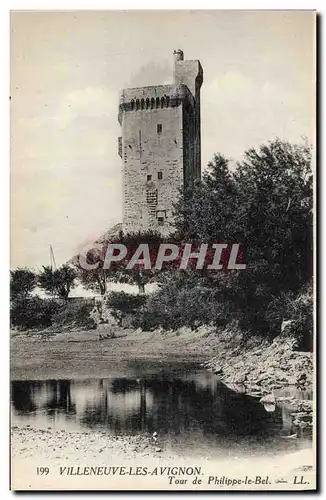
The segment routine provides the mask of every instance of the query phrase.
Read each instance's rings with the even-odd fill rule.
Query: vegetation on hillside
[[[143,311],[143,323],[146,328],[160,326],[167,328],[211,322],[222,326],[232,318],[237,320],[240,327],[246,336],[256,334],[271,338],[281,332],[282,321],[293,319],[294,311],[301,309],[300,320],[296,319],[296,328],[292,323],[292,334],[297,337],[299,345],[311,346],[312,330],[312,293],[311,289],[313,246],[313,192],[311,162],[311,149],[306,145],[294,145],[277,139],[257,149],[251,149],[245,153],[243,161],[232,172],[228,160],[220,154],[214,156],[202,178],[182,194],[175,210],[177,237],[179,241],[240,243],[244,249],[246,269],[239,271],[222,271],[175,274],[148,301]],[[305,288],[305,302],[301,298]]]
[[[38,277],[32,271],[19,269],[11,272],[12,321],[15,325],[23,324],[22,311],[27,302],[32,305],[31,291],[38,284],[49,294],[67,299],[78,275],[84,286],[105,295],[107,281],[137,284],[140,292],[144,293],[146,284],[151,281],[160,282],[160,290],[149,296],[137,297],[126,294],[109,294],[107,302],[110,307],[124,315],[133,315],[134,326],[150,329],[161,327],[168,329],[186,326],[194,328],[205,323],[223,327],[231,322],[236,322],[246,338],[257,335],[270,339],[281,333],[297,338],[298,348],[311,349],[313,324],[312,272],[313,258],[313,191],[311,161],[311,148],[305,144],[295,145],[277,139],[244,152],[244,159],[231,169],[229,160],[220,154],[216,154],[201,178],[182,192],[175,208],[175,232],[167,238],[151,231],[134,234],[119,233],[101,242],[103,249],[89,252],[88,263],[100,263],[95,271],[84,271],[75,261],[75,269],[66,266],[54,271],[46,266]],[[181,271],[171,262],[160,270],[147,270],[140,264],[130,270],[126,270],[126,264],[140,243],[150,244],[152,258],[156,257],[158,247],[162,241],[182,245],[186,242],[195,244],[214,243],[240,244],[246,270],[213,270],[192,268]],[[104,260],[108,243],[123,243],[129,249],[126,257],[105,271]],[[65,313],[55,311],[40,313],[40,317],[60,315],[64,318]],[[26,326],[36,322],[26,317]]]
[[[74,313],[78,312],[78,307],[66,304],[71,290],[75,287],[77,274],[74,268],[65,265],[54,270],[50,267],[44,266],[42,271],[38,273],[30,269],[24,268],[20,268],[10,271],[10,313],[11,325],[22,329],[45,328],[53,325],[62,314],[63,309],[69,311],[73,307]],[[42,298],[32,293],[38,285],[43,290],[49,295],[49,298]]]

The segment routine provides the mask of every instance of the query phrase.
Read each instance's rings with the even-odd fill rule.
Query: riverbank
[[[247,344],[239,343],[233,346],[228,342],[221,342],[215,355],[202,365],[218,375],[227,385],[242,386],[246,393],[253,395],[263,395],[275,390],[290,386],[294,386],[304,389],[311,389],[313,385],[313,354],[308,352],[302,352],[295,350],[295,341],[290,338],[276,337],[272,343],[253,340]]]
[[[304,449],[276,455],[240,457],[237,453],[232,456],[211,458],[171,452],[169,448],[161,447],[149,437],[121,435],[113,436],[104,431],[80,432],[55,429],[35,429],[29,426],[12,426],[12,489],[116,489],[131,490],[136,489],[179,490],[270,489],[276,490],[293,489],[313,489],[315,485],[314,472],[314,455],[312,449]],[[210,477],[236,479],[243,482],[232,486],[210,482]],[[242,485],[246,478],[268,478],[269,484]],[[304,474],[306,485],[294,484],[294,477],[299,477]],[[94,477],[90,473],[90,467],[96,467],[100,474]],[[49,474],[40,474],[40,467],[49,467]],[[192,484],[196,476],[201,479],[202,484]],[[196,474],[196,466],[200,471],[200,475]],[[105,467],[107,474],[102,474]]]
[[[77,378],[90,378],[112,376],[112,370],[116,363],[128,363],[129,359],[185,360],[197,362],[203,362],[213,355],[219,343],[218,338],[212,330],[202,327],[195,331],[185,328],[175,332],[164,332],[160,331],[146,332],[139,330],[122,330],[117,329],[115,338],[110,338],[99,341],[97,330],[69,332],[49,335],[43,332],[15,334],[11,340],[11,380],[35,380]]]
[[[312,398],[313,378],[313,354],[296,351],[294,341],[290,339],[276,338],[271,344],[254,338],[247,344],[241,343],[241,338],[234,338],[234,332],[225,331],[219,334],[212,328],[202,327],[195,331],[185,328],[178,331],[162,332],[164,331],[144,332],[140,330],[117,330],[115,338],[106,339],[99,341],[96,330],[61,333],[47,336],[43,333],[14,335],[11,344],[11,380],[85,379],[112,377],[119,374],[122,366],[126,375],[132,376],[129,360],[144,360],[145,366],[149,359],[168,362],[183,361],[201,363],[204,368],[216,374],[224,384],[236,392],[242,392],[259,399],[268,411],[272,411],[276,404],[287,405],[291,410],[295,425],[300,429],[313,428],[313,402]]]
[[[237,392],[242,392],[259,399],[267,411],[272,411],[276,404],[287,405],[291,410],[295,426],[298,430],[313,427],[313,410],[314,406],[312,396],[314,371],[313,366],[313,354],[308,352],[300,352],[295,350],[295,343],[294,339],[277,337],[270,343],[266,342],[258,344],[254,341],[246,346],[240,344],[233,347],[222,341],[216,355],[201,365],[216,374],[226,386]]]
[[[203,367],[215,373],[227,385],[234,389],[257,397],[261,397],[274,391],[291,386],[310,391],[313,385],[313,353],[295,351],[295,342],[291,339],[276,337],[272,343],[255,338],[244,344],[240,335],[233,331],[218,332],[213,328],[203,326],[194,331],[184,327],[176,331],[164,331],[158,330],[151,332],[117,329],[115,338],[109,338],[99,341],[97,330],[79,331],[71,331],[63,333],[33,332],[15,333],[11,339],[11,380],[28,380],[32,379],[106,377],[112,361],[123,361],[133,358],[150,358],[154,359],[167,358],[191,360],[201,362]]]
[[[117,330],[116,337],[99,341],[96,331],[76,331],[49,335],[45,332],[14,334],[11,341],[11,380],[90,379],[119,376],[123,369],[124,377],[135,376],[129,360],[140,362],[143,375],[150,369],[149,360],[164,364],[168,368],[175,362],[201,362],[206,369],[215,372],[225,385],[239,392],[246,392],[258,398],[273,396],[276,403],[289,404],[299,427],[311,426],[312,406],[310,396],[301,398],[278,396],[284,388],[297,390],[300,381],[302,391],[309,391],[309,384],[312,380],[312,355],[307,353],[296,353],[290,341],[278,339],[271,345],[252,342],[245,347],[229,331],[219,335],[212,328],[202,327],[197,330],[182,329],[177,332]],[[293,476],[303,473],[310,483],[304,488],[313,486],[314,456],[312,447],[300,448],[300,439],[295,435],[283,440],[288,444],[282,453],[266,456],[241,456],[238,451],[228,456],[195,456],[180,445],[177,451],[163,443],[153,441],[151,435],[122,435],[112,436],[108,432],[95,430],[83,432],[52,427],[40,429],[20,424],[12,427],[13,485],[16,489],[40,488],[83,489],[134,489],[135,477],[96,477],[96,485],[93,479],[85,476],[72,479],[68,476],[58,476],[59,467],[73,466],[144,466],[153,468],[154,464],[166,467],[197,463],[202,467],[204,476],[215,475],[241,477],[251,471],[256,475],[268,474],[273,484],[269,489],[293,488]],[[137,489],[169,489],[167,476],[153,477],[137,477]],[[37,467],[48,465],[57,475],[53,485],[53,476],[35,477]],[[207,489],[225,489],[225,486],[205,485]],[[266,406],[266,411],[273,411],[274,404],[269,402]],[[174,489],[188,489],[183,485],[174,485]],[[302,485],[296,485],[294,489],[303,489]],[[190,483],[189,489],[198,489]]]

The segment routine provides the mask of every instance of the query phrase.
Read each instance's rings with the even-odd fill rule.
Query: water
[[[160,443],[164,443],[174,449],[188,448],[207,456],[218,453],[246,454],[274,453],[305,447],[310,440],[309,431],[301,429],[297,440],[285,438],[299,430],[293,427],[292,407],[286,405],[276,407],[274,412],[267,411],[257,398],[234,392],[222,384],[216,376],[202,369],[194,363],[171,362],[167,361],[143,361],[130,362],[113,371],[114,377],[102,379],[27,381],[11,381],[12,424],[28,424],[32,427],[87,431],[94,429],[103,430],[113,435],[120,434],[139,434],[152,435],[155,430],[159,435]]]

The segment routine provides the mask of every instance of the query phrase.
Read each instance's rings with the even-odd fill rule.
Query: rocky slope
[[[312,427],[313,411],[313,401],[311,397],[311,391],[313,387],[313,354],[308,352],[300,352],[295,350],[295,340],[278,337],[272,343],[256,344],[252,341],[252,347],[239,344],[231,349],[228,342],[221,342],[216,355],[203,364],[203,366],[218,375],[225,384],[234,390],[247,393],[255,397],[259,398],[267,411],[273,411],[278,403],[291,405],[292,414],[295,418],[294,422],[299,428]]]

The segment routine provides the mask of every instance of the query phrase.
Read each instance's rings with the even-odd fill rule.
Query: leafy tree
[[[84,287],[93,290],[98,291],[103,295],[107,292],[107,281],[131,284],[137,284],[140,293],[145,293],[145,285],[153,279],[155,273],[151,270],[146,270],[142,265],[136,264],[131,270],[125,269],[135,251],[141,243],[145,243],[149,245],[151,256],[150,254],[152,265],[156,257],[159,245],[164,239],[160,234],[153,231],[148,231],[144,232],[131,233],[123,234],[122,232],[116,237],[104,242],[102,251],[95,249],[91,250],[86,257],[89,264],[99,263],[95,270],[87,270],[82,268],[78,259],[76,266],[77,272]],[[127,255],[121,261],[113,262],[109,269],[104,269],[104,262],[108,244],[124,244],[127,248]]]
[[[52,295],[56,295],[62,298],[67,299],[71,290],[77,285],[75,283],[77,276],[75,269],[67,265],[63,265],[62,267],[53,270],[50,266],[43,266],[43,270],[40,274],[38,278],[38,282],[40,287],[46,292]]]
[[[27,268],[19,268],[10,271],[10,292],[12,300],[17,298],[26,299],[34,289],[37,283],[36,277],[35,273],[31,270]]]
[[[181,238],[222,242],[239,243],[243,245],[245,253],[246,270],[239,272],[229,272],[228,276],[216,275],[216,286],[220,288],[221,296],[232,303],[243,328],[260,332],[272,329],[266,313],[271,301],[277,303],[278,297],[289,291],[296,293],[312,277],[312,230],[313,216],[312,212],[313,194],[311,163],[311,149],[307,144],[295,145],[277,139],[257,149],[253,148],[245,152],[243,161],[237,164],[235,171],[230,170],[228,161],[221,154],[215,155],[201,181],[197,182],[191,189],[182,194],[176,207],[176,226]]]
[[[186,189],[181,195],[179,200],[175,206],[175,224],[177,232],[180,238],[186,241],[198,241],[200,242],[214,240],[214,242],[223,242],[228,240],[232,235],[232,222],[234,218],[234,211],[236,204],[236,187],[233,175],[229,168],[229,160],[220,154],[216,154],[213,159],[208,165],[201,180],[197,180],[194,184]]]
[[[87,259],[88,264],[96,264],[98,261],[98,268],[91,270],[84,269],[80,264],[78,258],[75,264],[76,271],[82,285],[87,289],[103,295],[107,292],[107,272],[103,269],[104,259],[104,252],[100,253],[96,248],[88,252]]]
[[[271,300],[283,293],[289,291],[296,293],[312,277],[312,230],[313,216],[312,212],[313,194],[311,164],[311,149],[306,145],[294,145],[277,139],[257,149],[251,149],[245,153],[245,160],[239,164],[235,176],[237,187],[238,217],[236,222],[237,230],[245,245],[247,268],[241,277],[241,286],[244,291],[242,307],[243,312],[249,304],[249,311],[244,313],[244,321],[249,320],[250,325],[260,329],[269,327],[265,324],[265,309]]]

